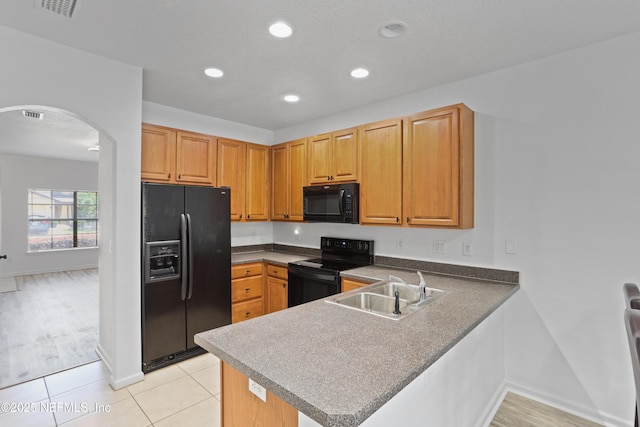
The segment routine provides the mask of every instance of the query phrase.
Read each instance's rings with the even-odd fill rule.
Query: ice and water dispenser
[[[145,250],[145,283],[149,283],[173,279],[180,277],[180,240],[171,241],[147,242]]]

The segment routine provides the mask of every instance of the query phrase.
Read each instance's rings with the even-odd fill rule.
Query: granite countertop
[[[519,289],[517,284],[433,274],[423,272],[427,285],[447,292],[443,297],[401,320],[392,320],[330,304],[320,300],[242,322],[198,334],[195,339],[196,343],[313,419],[324,426],[357,426],[418,376]],[[371,282],[386,279],[391,274],[415,284],[418,280],[415,271],[375,265],[342,272],[342,276]],[[234,255],[233,263],[257,261],[287,262],[293,254],[262,253]],[[297,256],[303,260],[309,256]]]
[[[238,264],[254,262],[260,262],[264,261],[283,266],[287,266],[287,263],[294,262],[311,258],[312,256],[289,252],[265,251],[256,251],[252,252],[232,253],[232,264]]]

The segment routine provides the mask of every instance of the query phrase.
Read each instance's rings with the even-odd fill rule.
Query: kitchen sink
[[[431,302],[445,294],[442,290],[431,288],[426,288],[426,301],[420,304],[416,304],[419,299],[419,286],[396,281],[386,280],[365,287],[331,297],[325,300],[326,302],[395,320],[401,319],[423,308]],[[400,314],[394,314],[395,308],[395,293],[398,292],[398,303]]]

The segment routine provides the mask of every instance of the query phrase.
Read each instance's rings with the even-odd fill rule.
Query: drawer
[[[244,264],[232,265],[231,270],[231,278],[234,279],[238,278],[254,276],[258,275],[262,275],[263,271],[263,262],[258,263]]]
[[[237,279],[232,280],[232,286],[231,299],[232,303],[262,296],[263,282],[263,275]]]
[[[263,315],[263,305],[262,298],[232,304],[232,323],[236,323],[245,320],[246,320]]]
[[[283,267],[271,264],[267,264],[267,273],[269,276],[276,277],[281,279],[288,280],[288,271],[287,267]]]

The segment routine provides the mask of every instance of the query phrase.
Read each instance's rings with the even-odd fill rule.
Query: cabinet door
[[[172,182],[175,178],[175,165],[176,135],[175,131],[158,126],[142,124],[141,157],[141,179],[158,182]]]
[[[280,279],[275,277],[267,276],[266,282],[267,284],[267,302],[268,306],[265,312],[270,313],[281,310],[286,309],[288,305],[288,295],[287,280]]]
[[[246,167],[246,177],[245,208],[246,220],[268,220],[269,216],[270,172],[269,174],[270,156],[270,147],[254,144],[247,144]]]
[[[450,227],[469,227],[469,209],[471,214],[471,227],[473,223],[473,140],[464,142],[460,130],[462,129],[461,110],[465,106],[454,106],[409,116],[405,121],[404,162],[404,190],[405,216],[409,225],[441,226]],[[462,180],[471,178],[471,202],[462,200],[470,183],[463,184]],[[471,168],[471,173],[461,174],[464,167]]]
[[[341,283],[341,292],[346,292],[366,286],[371,283],[358,281],[350,279],[342,278]]]
[[[216,145],[215,138],[207,135],[184,132],[177,132],[177,173],[176,182],[210,185],[215,185],[215,173]]]
[[[402,225],[402,128],[400,119],[394,119],[370,124],[362,127],[360,135],[360,223],[369,224]]]
[[[272,190],[271,203],[271,220],[287,220],[289,213],[288,209],[289,201],[289,149],[287,143],[273,146],[271,150],[271,186]]]
[[[268,391],[265,403],[248,389],[248,378],[226,363],[220,362],[221,374],[221,416],[224,427],[236,427],[257,426],[266,427],[270,426],[287,427],[298,427],[298,410]]]
[[[289,192],[288,196],[289,200],[289,205],[288,220],[293,221],[303,221],[303,188],[307,183],[307,139],[301,139],[289,143]]]
[[[358,158],[358,133],[357,129],[349,129],[339,132],[332,133],[333,145],[333,169],[331,173],[332,178],[331,181],[336,181],[340,182],[357,180]]]
[[[217,186],[227,186],[231,188],[231,221],[240,221],[243,217],[244,211],[245,184],[244,180],[245,160],[245,142],[222,138],[218,138],[217,143]]]
[[[333,169],[332,160],[333,160],[332,143],[331,134],[324,134],[309,138],[308,149],[308,174],[310,184],[330,182]]]

